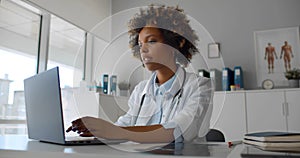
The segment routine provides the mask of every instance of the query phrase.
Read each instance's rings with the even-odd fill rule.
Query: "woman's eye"
[[[145,43],[144,44],[151,44],[149,45],[154,44],[158,41],[154,40],[150,40]],[[142,48],[143,44],[143,43],[139,42],[138,45],[139,48]]]
[[[148,43],[153,44],[157,42],[156,40],[149,40]]]

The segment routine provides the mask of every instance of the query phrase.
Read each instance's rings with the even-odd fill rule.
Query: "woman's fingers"
[[[85,137],[89,137],[99,135],[99,133],[106,133],[102,131],[103,127],[107,126],[108,124],[108,122],[104,121],[104,120],[91,117],[84,117],[77,119],[73,121],[72,120],[72,125],[65,131],[68,132],[72,131],[78,133],[80,136]],[[99,128],[100,127],[102,128]]]
[[[80,135],[80,136],[85,137],[90,137],[95,136],[89,131],[85,131],[87,132],[82,132]]]
[[[69,128],[65,131],[67,132],[70,132],[72,130],[72,126],[68,127]]]
[[[76,132],[77,130],[77,133],[81,133],[81,132],[86,130],[86,128],[82,121],[81,117],[80,119],[77,119],[71,122],[72,124],[66,131],[66,132],[70,132],[71,131]]]

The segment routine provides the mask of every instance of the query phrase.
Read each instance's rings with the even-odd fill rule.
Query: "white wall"
[[[179,4],[180,8],[183,8],[187,14],[199,21],[207,30],[211,35],[214,40],[221,43],[221,49],[225,65],[232,68],[236,65],[242,66],[244,73],[245,89],[253,89],[257,88],[256,76],[255,55],[253,32],[257,30],[263,30],[295,26],[300,26],[300,0],[187,0],[179,0],[175,1],[167,0],[112,0],[112,14],[115,14],[121,11],[128,9],[147,5],[152,3],[157,4],[175,5]],[[200,40],[207,37],[200,36]],[[201,51],[207,51],[199,49]]]
[[[140,9],[140,7],[135,7],[133,8],[125,8],[119,12],[116,12],[110,17],[111,21],[111,42],[106,46],[108,46],[105,51],[106,56],[101,57],[101,60],[108,62],[104,65],[111,65],[111,69],[114,67],[119,66],[119,72],[124,72],[118,75],[123,78],[129,78],[132,86],[133,87],[140,81],[148,78],[149,75],[145,75],[145,73],[149,73],[147,70],[140,66],[143,64],[137,59],[131,58],[132,54],[129,45],[128,26],[128,22]],[[187,69],[187,71],[193,72],[197,73],[199,68],[205,68],[207,69],[211,67],[215,67],[220,69],[223,67],[223,63],[221,59],[207,59],[207,47],[208,43],[214,42],[212,38],[204,27],[191,17],[191,24],[196,32],[200,37],[206,37],[201,39],[201,43],[199,45],[199,49],[200,47],[202,54],[195,55],[191,63]],[[114,53],[116,57],[112,57]],[[100,70],[95,72],[101,72]]]
[[[145,79],[149,77],[149,73],[143,68],[141,62],[137,59],[133,57],[129,49],[128,44],[128,38],[125,34],[109,42],[106,42],[98,38],[94,38],[94,43],[93,48],[94,52],[93,56],[92,65],[93,70],[92,75],[92,79],[98,81],[102,81],[102,76],[105,72],[105,74],[113,75],[117,75],[118,83],[123,81],[131,83],[131,91],[136,84]]]
[[[224,60],[225,66],[232,68],[236,65],[242,66],[244,73],[245,89],[257,89],[256,77],[255,54],[253,32],[257,30],[263,30],[287,27],[296,26],[300,25],[300,0],[187,0],[150,0],[59,0],[25,0],[32,2],[53,13],[87,30],[94,30],[98,37],[106,42],[110,47],[116,37],[124,38],[125,43],[125,33],[127,29],[126,22],[133,13],[122,14],[129,9],[147,5],[152,3],[156,4],[177,5],[184,9],[186,13],[194,19],[194,21],[199,22],[203,27],[198,25],[200,34],[200,50],[203,56],[207,56],[207,43],[210,41],[216,41],[221,43],[222,58],[219,60]],[[193,69],[210,67],[215,64],[218,69],[223,64],[222,61],[211,60],[208,64],[202,63],[203,59],[198,56],[193,61]],[[121,13],[123,16],[116,16],[114,19],[108,15],[117,15]],[[129,49],[122,46],[122,52],[125,52]],[[97,25],[101,26],[96,29],[92,28]],[[134,63],[130,63],[131,59],[127,63],[135,65]]]

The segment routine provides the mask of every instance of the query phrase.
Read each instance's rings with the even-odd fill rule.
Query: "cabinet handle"
[[[282,115],[285,116],[285,103],[282,103]]]
[[[289,106],[287,102],[285,103],[286,111],[285,109],[286,115],[287,117],[289,114]]]

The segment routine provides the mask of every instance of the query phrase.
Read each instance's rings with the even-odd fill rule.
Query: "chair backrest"
[[[207,133],[206,138],[208,142],[225,142],[225,138],[223,133],[220,131],[216,129],[209,129],[211,130]]]

